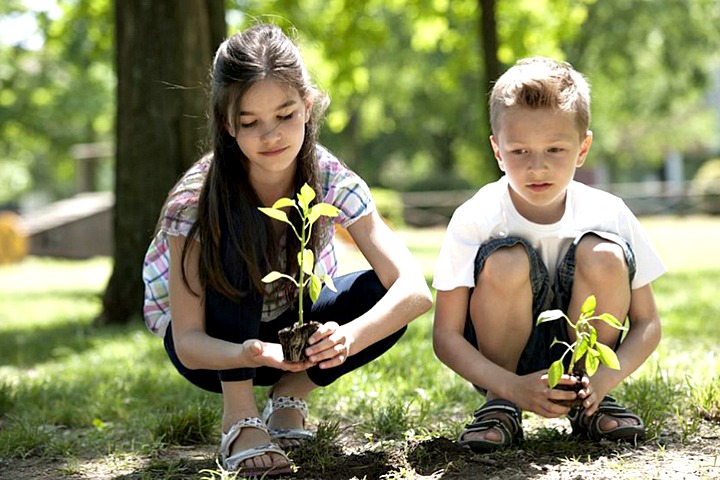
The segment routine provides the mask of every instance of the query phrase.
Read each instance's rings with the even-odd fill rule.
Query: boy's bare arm
[[[543,371],[527,375],[520,376],[503,368],[490,360],[464,338],[463,334],[468,308],[469,292],[467,288],[462,287],[449,291],[437,291],[436,308],[433,332],[433,341],[435,352],[439,359],[458,374],[475,385],[484,387],[495,397],[511,401],[524,410],[528,410],[548,418],[554,418],[566,414],[569,409],[551,401],[551,399],[569,399],[574,397],[574,393],[549,389]],[[568,381],[563,378],[562,383]],[[478,332],[487,334],[491,332]]]
[[[658,346],[661,338],[661,325],[652,287],[650,284],[632,291],[629,313],[630,327],[627,336],[616,352],[622,369],[615,371],[602,366],[595,375],[590,382],[589,396],[584,404],[588,408],[587,412],[588,416],[595,412],[599,403],[605,395],[641,366]]]
[[[433,344],[435,352],[438,358],[455,372],[473,384],[482,386],[498,395],[510,400],[509,395],[513,389],[511,386],[517,375],[502,368],[485,357],[475,346],[470,344],[463,336],[469,303],[469,290],[465,287],[460,287],[449,291],[437,291],[436,306],[433,329]]]

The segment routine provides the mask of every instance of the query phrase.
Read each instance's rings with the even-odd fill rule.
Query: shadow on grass
[[[311,447],[302,447],[290,453],[297,467],[296,473],[278,478],[300,480],[318,479],[329,480],[411,478],[415,476],[449,479],[489,478],[508,480],[523,480],[537,478],[561,478],[553,474],[570,473],[584,465],[604,478],[608,472],[599,460],[605,457],[620,457],[629,458],[642,451],[657,449],[656,445],[646,443],[638,445],[606,442],[595,444],[562,434],[541,430],[531,435],[521,446],[489,454],[476,454],[467,449],[460,448],[455,441],[444,437],[435,437],[428,439],[363,445],[351,453],[344,452],[341,444],[336,444],[324,450],[321,456]],[[93,471],[113,480],[208,479],[234,478],[222,476],[215,457],[216,445],[174,446],[158,450],[150,457],[132,456],[127,459],[135,465],[129,470],[124,462],[106,458],[101,454],[90,459],[83,468],[69,468],[58,463],[58,456],[42,455],[35,458],[0,461],[0,478],[33,478],[42,479],[77,478],[79,471]],[[571,478],[587,478],[577,474]]]
[[[147,463],[147,465],[137,470],[130,473],[112,477],[112,480],[137,480],[141,479],[146,480],[158,479],[175,480],[206,477],[211,478],[210,474],[198,473],[205,471],[218,471],[219,469],[214,458],[192,455],[185,457],[177,457],[166,459],[156,458]]]
[[[603,457],[630,451],[637,447],[626,444],[595,444],[564,435],[555,435],[541,432],[527,440],[521,446],[489,454],[477,454],[467,449],[458,447],[456,442],[443,437],[437,437],[417,442],[410,442],[404,449],[399,442],[390,447],[375,445],[372,450],[361,450],[354,453],[344,453],[339,445],[326,450],[322,458],[318,458],[312,450],[300,448],[290,454],[297,467],[296,473],[278,478],[338,480],[357,478],[376,480],[398,474],[398,478],[405,478],[401,472],[404,465],[419,475],[445,479],[498,478],[509,480],[518,480],[545,477],[569,460],[591,463]],[[221,478],[214,456],[210,449],[203,448],[204,454],[184,454],[181,446],[162,453],[133,472],[113,477],[113,480],[207,478]]]
[[[619,451],[635,448],[631,445],[613,444],[596,444],[565,435],[555,431],[541,431],[529,438],[519,446],[487,454],[477,454],[466,448],[459,447],[457,443],[446,438],[438,437],[422,441],[410,447],[407,454],[407,461],[417,473],[428,477],[442,472],[441,478],[501,478],[511,480],[529,479],[540,476],[546,476],[548,472],[569,459],[579,459],[589,463],[600,458]]]
[[[385,451],[363,451],[346,455],[338,445],[337,446],[326,451],[322,459],[304,459],[301,449],[293,457],[298,467],[298,472],[292,477],[298,479],[314,479],[321,478],[325,480],[339,480],[353,478],[378,479],[389,472],[395,470],[395,465],[391,462],[389,453]]]
[[[92,325],[93,318],[85,316],[82,318],[69,315],[65,318],[47,325],[37,325],[27,328],[11,328],[0,331],[0,365],[11,365],[16,367],[27,368],[50,361],[57,360],[81,353],[107,340],[130,333],[144,327],[138,318],[125,325],[96,327]]]
[[[395,469],[387,452],[377,451],[344,454],[339,446],[326,451],[322,460],[306,455],[302,448],[290,454],[298,470],[293,474],[276,478],[285,478],[297,480],[309,479],[340,480],[353,478],[378,479]],[[132,472],[112,477],[113,480],[129,480],[142,479],[147,480],[199,478],[221,478],[220,469],[215,459],[214,453],[209,453],[209,449],[203,454],[183,454],[182,450],[171,449]]]

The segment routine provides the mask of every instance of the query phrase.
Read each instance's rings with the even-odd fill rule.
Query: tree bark
[[[497,56],[498,46],[497,24],[496,17],[496,0],[479,0],[479,4],[481,12],[480,19],[480,35],[482,42],[482,56],[484,64],[484,84],[485,92],[489,92],[494,81],[498,78],[501,73],[501,66]]]
[[[484,71],[484,78],[482,83],[484,90],[482,98],[484,99],[484,104],[483,108],[485,112],[488,125],[490,120],[489,109],[487,99],[493,83],[501,75],[501,64],[497,56],[499,41],[498,42],[496,8],[496,0],[478,0],[478,5],[480,9],[479,25],[481,42],[481,56],[483,59]],[[485,144],[484,152],[488,162],[492,165],[495,165],[494,155],[488,140]]]
[[[152,237],[159,212],[170,188],[201,153],[204,134],[206,96],[204,88],[214,52],[225,34],[224,0],[115,0],[117,91],[115,207],[114,212],[114,267],[103,300],[103,311],[95,322],[100,324],[124,323],[141,314],[143,287],[141,273],[144,254]]]

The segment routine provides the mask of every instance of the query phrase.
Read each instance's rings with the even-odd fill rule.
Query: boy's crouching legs
[[[630,270],[626,253],[621,245],[589,233],[581,239],[577,247],[575,272],[569,309],[569,318],[578,318],[582,304],[589,295],[595,295],[597,300],[596,312],[606,312],[612,314],[621,321],[627,317],[631,298]],[[620,427],[639,425],[639,421],[630,417],[603,414],[599,421],[599,429],[604,432],[612,431]],[[598,332],[598,342],[612,346],[617,345],[621,332],[600,321],[593,323]]]
[[[623,248],[616,243],[605,240],[595,235],[590,234],[584,236],[580,241],[577,247],[575,272],[568,314],[570,318],[578,318],[582,304],[588,296],[595,295],[597,302],[596,311],[610,313],[623,322],[629,311],[631,293],[629,272]],[[598,329],[598,340],[607,345],[615,345],[619,337],[620,331],[609,326],[603,322],[595,322],[594,326]]]
[[[470,300],[470,316],[477,335],[478,346],[485,357],[509,371],[515,372],[520,357],[532,330],[532,291],[530,281],[530,264],[525,248],[518,244],[513,246],[498,249],[487,258],[476,280],[476,285]]]
[[[530,282],[530,263],[524,245],[517,244],[513,246],[500,248],[488,256],[476,280],[476,285],[470,299],[470,317],[477,336],[478,348],[486,358],[509,371],[515,372],[521,355],[532,331],[532,290]],[[503,433],[496,428],[491,428],[484,431],[468,432],[462,439],[469,441],[482,439],[492,442],[502,441]],[[500,412],[496,414],[490,414],[487,418],[497,418],[505,423],[511,422],[505,413]],[[487,393],[488,402],[496,397],[490,386]]]

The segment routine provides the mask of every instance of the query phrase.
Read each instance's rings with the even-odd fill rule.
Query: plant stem
[[[571,320],[567,317],[565,317],[568,323],[576,333],[575,341],[571,344],[569,349],[564,352],[572,351],[571,359],[569,364],[567,373],[570,374],[573,372],[575,363],[575,349],[579,343],[580,333],[578,329],[579,325],[579,320],[577,324],[573,324]],[[564,358],[565,353],[563,357]]]
[[[588,323],[582,315],[575,326],[576,336],[575,342],[573,344],[573,351],[581,342],[584,338],[586,342],[589,346],[589,339],[590,335],[587,331]],[[575,359],[574,350],[568,369],[568,374],[572,375],[574,371],[574,367],[576,363],[581,361],[582,358]]]
[[[305,249],[308,240],[306,238],[306,232],[307,228],[305,215],[301,215],[302,221],[303,222],[301,236],[301,241],[299,273],[298,300],[299,304],[298,317],[298,324],[303,326],[304,316],[303,300],[304,286],[304,271]]]

